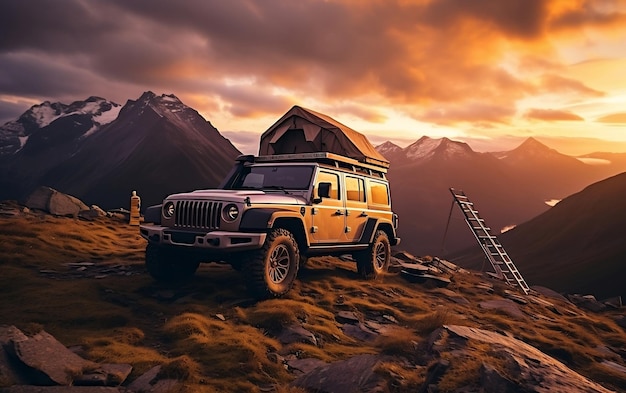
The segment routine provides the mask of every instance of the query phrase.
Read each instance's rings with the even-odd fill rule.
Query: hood
[[[251,203],[279,204],[296,205],[306,205],[306,199],[300,195],[285,194],[283,191],[269,191],[269,192],[257,190],[234,190],[212,189],[206,190],[197,190],[192,192],[175,194],[168,197],[167,199],[171,199],[178,200],[182,199],[205,200],[211,200],[227,202],[235,202],[244,203],[248,197]]]

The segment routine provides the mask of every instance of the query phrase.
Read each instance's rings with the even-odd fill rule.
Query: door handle
[[[362,212],[359,216],[360,217],[368,217],[368,214],[366,212]]]
[[[344,215],[343,211],[339,210],[338,210],[333,214],[336,215]]]

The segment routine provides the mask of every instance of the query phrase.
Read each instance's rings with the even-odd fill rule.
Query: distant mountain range
[[[130,100],[123,106],[98,97],[93,97],[67,105],[47,102],[32,107],[16,120],[0,127],[0,199],[22,199],[39,185],[45,185],[105,208],[128,207],[131,191],[136,190],[142,198],[143,206],[157,204],[170,193],[217,186],[233,164],[240,152],[196,111],[185,105],[174,95],[157,95],[147,91],[136,101]]]
[[[626,170],[624,159],[626,154],[596,154],[584,158],[595,158],[596,162],[601,161],[604,165],[592,165],[581,159],[561,154],[532,138],[528,139],[517,148],[508,152],[481,153],[473,151],[469,145],[446,138],[436,139],[424,137],[403,149],[389,141],[376,148],[392,163],[388,175],[391,185],[393,207],[400,217],[399,233],[403,239],[402,248],[418,255],[437,255],[442,256],[475,244],[474,237],[463,220],[460,210],[452,204],[451,187],[464,191],[476,205],[489,226],[497,233],[502,229],[518,225],[548,210],[550,201],[557,201],[583,189],[590,184]]]
[[[559,212],[573,203],[564,201],[551,208],[548,202],[561,200],[594,183],[626,171],[626,154],[610,153],[593,153],[579,158],[564,155],[531,138],[509,152],[477,153],[469,145],[446,138],[435,139],[424,136],[404,149],[388,141],[376,148],[392,163],[389,172],[394,211],[400,215],[399,233],[403,240],[400,247],[417,255],[455,256],[472,246],[481,253],[457,206],[453,206],[449,187],[464,190],[496,234],[503,228],[519,227],[502,235],[503,241],[511,242],[511,253],[520,259],[520,268],[532,283],[544,283],[559,290],[558,282],[543,281],[558,274],[581,291],[588,287],[578,281],[588,274],[588,261],[615,266],[619,257],[611,255],[611,246],[598,246],[604,239],[614,245],[623,243],[618,226],[625,221],[624,212],[600,213],[599,208],[617,207],[624,191],[615,186],[588,199],[581,199],[567,214]],[[105,208],[128,207],[131,191],[136,190],[142,198],[143,206],[157,204],[170,193],[217,186],[241,152],[204,118],[173,95],[157,95],[148,91],[136,100],[130,100],[123,106],[95,96],[69,105],[46,102],[32,107],[19,118],[0,127],[0,199],[22,199],[38,186],[45,185]],[[614,267],[598,273],[598,278],[608,272],[620,273]],[[597,189],[595,184],[580,194]],[[591,236],[586,240],[575,237],[586,235]]]

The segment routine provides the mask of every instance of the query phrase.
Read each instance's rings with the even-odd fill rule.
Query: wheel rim
[[[290,254],[288,248],[284,245],[278,245],[272,252],[269,259],[269,266],[268,271],[269,277],[272,282],[276,284],[280,283],[285,280],[288,274],[290,266]]]
[[[376,244],[375,249],[375,256],[374,261],[376,269],[379,270],[383,269],[385,265],[387,256],[385,244],[381,242],[380,242]]]

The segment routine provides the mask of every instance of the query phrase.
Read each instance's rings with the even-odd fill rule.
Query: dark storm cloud
[[[608,27],[617,26],[626,22],[626,14],[621,12],[607,11],[608,7],[603,7],[603,1],[584,1],[582,6],[575,9],[570,9],[551,20],[551,27],[555,29],[577,29],[583,27],[593,26],[600,27]],[[609,1],[604,5],[613,3]]]
[[[442,23],[446,26],[461,22],[469,18],[488,25],[506,35],[526,39],[534,38],[544,33],[544,25],[548,16],[548,9],[549,0],[508,0],[504,1],[484,0],[441,0],[430,3],[426,10],[428,23],[438,26]]]
[[[76,99],[96,94],[120,102],[137,97],[145,90],[175,94],[193,107],[201,101],[205,109],[229,111],[235,117],[282,113],[296,100],[311,97],[318,101],[339,101],[356,100],[376,94],[388,105],[424,107],[424,119],[435,118],[440,108],[453,115],[448,121],[474,121],[477,113],[486,113],[485,121],[500,121],[514,111],[516,101],[529,95],[537,88],[502,67],[499,62],[508,48],[503,42],[523,43],[531,47],[536,42],[541,43],[549,29],[576,25],[612,23],[622,15],[594,10],[594,17],[572,11],[554,12],[550,7],[555,3],[545,0],[508,0],[373,1],[197,0],[116,0],[106,1],[2,0],[0,4],[0,70],[0,94],[31,98],[75,95]],[[379,118],[377,114],[345,106],[347,112],[367,119]],[[557,68],[558,64],[534,60],[538,72],[544,67]],[[289,91],[288,98],[272,94],[275,87]],[[580,82],[577,91],[587,94],[595,92]],[[251,86],[240,81],[253,80]]]
[[[4,94],[15,95],[23,94],[29,96],[49,96],[53,94],[57,96],[65,96],[71,94],[82,94],[87,86],[92,82],[90,71],[78,68],[73,65],[53,62],[53,60],[39,54],[27,53],[2,53],[0,57],[0,63],[3,71],[0,75],[0,89]]]

